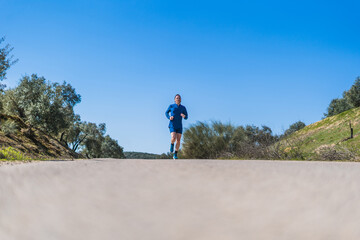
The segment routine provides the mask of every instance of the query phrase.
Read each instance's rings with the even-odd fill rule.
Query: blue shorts
[[[182,134],[183,129],[182,128],[178,128],[176,129],[172,127],[169,127],[170,133],[174,132]]]

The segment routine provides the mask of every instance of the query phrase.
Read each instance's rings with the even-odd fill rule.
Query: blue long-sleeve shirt
[[[184,120],[188,119],[188,114],[186,109],[183,105],[171,104],[168,108],[165,113],[166,117],[171,121],[169,123],[169,128],[172,127],[175,129],[183,128],[182,127],[182,118],[180,114],[183,113],[185,116]],[[171,116],[174,116],[174,120],[170,120],[170,115]]]

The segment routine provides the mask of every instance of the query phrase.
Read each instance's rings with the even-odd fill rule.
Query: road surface
[[[360,240],[360,163],[320,162],[205,160],[138,160],[93,159],[89,160],[33,162],[22,164],[0,166],[0,240],[83,240],[187,240],[292,239],[348,239]]]

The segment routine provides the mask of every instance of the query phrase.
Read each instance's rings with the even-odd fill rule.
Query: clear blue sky
[[[168,123],[164,113],[176,93],[180,93],[189,113],[189,120],[184,122],[185,128],[199,121],[217,120],[238,125],[254,124],[258,126],[265,124],[272,128],[275,133],[280,133],[293,123],[300,120],[308,124],[321,120],[330,100],[340,97],[343,91],[349,89],[360,72],[360,34],[359,1],[231,1],[159,0],[145,1],[118,1],[64,0],[58,1],[0,0],[0,36],[5,35],[8,42],[15,48],[13,53],[20,61],[8,71],[8,79],[4,82],[11,87],[15,87],[22,75],[36,73],[53,82],[67,81],[82,95],[82,102],[74,108],[84,121],[99,123],[106,122],[107,133],[128,151],[138,151],[161,153],[168,151],[170,134],[167,127]]]

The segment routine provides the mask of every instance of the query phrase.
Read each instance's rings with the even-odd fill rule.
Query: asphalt
[[[7,240],[58,240],[96,240],[118,239],[125,240],[187,240],[292,239],[327,239],[360,239],[360,163],[338,162],[259,161],[229,160],[148,160],[90,159],[71,161],[50,161],[0,166],[0,239]]]

